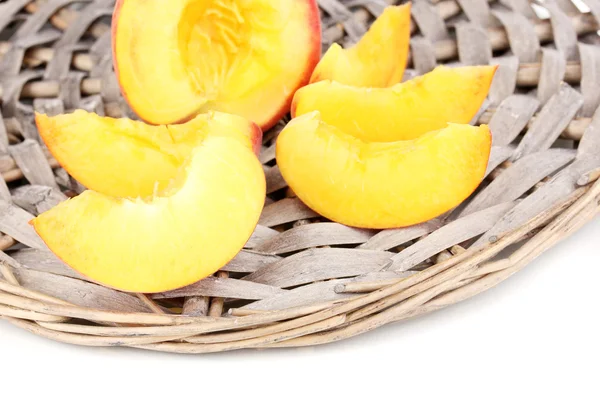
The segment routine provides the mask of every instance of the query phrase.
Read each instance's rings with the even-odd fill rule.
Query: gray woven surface
[[[204,314],[212,303],[219,314],[231,307],[259,310],[280,309],[355,296],[335,289],[349,282],[377,282],[403,277],[425,269],[461,249],[483,246],[516,229],[540,213],[568,199],[600,166],[600,41],[596,32],[600,26],[600,1],[583,0],[593,12],[581,11],[568,0],[535,3],[536,10],[550,18],[538,18],[528,0],[442,0],[435,2],[415,0],[412,9],[413,20],[410,64],[407,77],[428,72],[440,63],[472,65],[492,63],[500,65],[488,99],[474,123],[489,123],[495,136],[488,177],[474,197],[452,213],[416,227],[381,231],[350,228],[324,220],[295,198],[287,198],[287,187],[275,163],[274,141],[283,123],[266,133],[261,161],[265,164],[269,197],[258,229],[244,251],[217,276],[181,290],[154,296],[161,308],[183,306],[192,315]],[[5,251],[2,256],[21,285],[79,306],[130,312],[150,310],[144,300],[90,283],[49,254],[26,220],[84,189],[61,169],[42,144],[33,121],[34,110],[56,114],[80,108],[115,117],[134,117],[123,100],[112,69],[109,29],[113,0],[78,1],[68,0],[32,1],[10,0],[0,3],[0,173],[0,243]],[[346,46],[356,42],[387,4],[385,0],[321,0],[324,51],[334,40]]]

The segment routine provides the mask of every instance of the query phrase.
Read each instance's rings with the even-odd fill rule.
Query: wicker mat
[[[216,275],[180,290],[152,295],[122,293],[93,283],[64,265],[50,253],[28,223],[31,218],[85,189],[59,166],[40,139],[34,121],[34,110],[54,115],[82,108],[106,116],[135,118],[122,97],[112,67],[110,28],[113,0],[11,0],[0,2],[0,230],[0,317],[31,332],[59,341],[92,346],[125,346],[172,352],[198,353],[250,348],[314,345],[344,339],[389,323],[434,311],[476,295],[513,275],[538,255],[591,220],[599,210],[600,137],[600,0],[584,0],[576,6],[568,0],[546,0],[539,3],[526,0],[414,0],[412,10],[413,22],[408,78],[428,72],[441,63],[456,65],[500,64],[487,101],[473,122],[489,124],[493,133],[493,149],[486,178],[476,193],[460,207],[437,219],[412,227],[380,231],[351,228],[325,220],[290,194],[275,162],[275,140],[285,121],[265,134],[261,159],[267,176],[268,198],[260,223],[245,249]],[[388,3],[384,0],[319,0],[323,27],[323,51],[336,41],[347,47],[357,41]]]

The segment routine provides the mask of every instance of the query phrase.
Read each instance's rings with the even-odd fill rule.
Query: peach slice
[[[491,136],[487,126],[474,127],[469,125],[450,124],[444,129],[427,133],[413,140],[383,143],[375,142],[366,142],[320,120],[318,112],[313,112],[292,120],[278,137],[276,150],[277,162],[283,177],[299,198],[310,208],[333,221],[356,227],[381,229],[403,227],[420,223],[440,215],[458,205],[474,191],[483,179],[491,148]]]
[[[328,81],[318,82],[298,90],[293,100],[292,115],[299,116],[314,111],[319,111],[323,121],[363,140],[379,142],[414,139],[427,132],[444,128],[448,122],[461,124],[470,122],[480,108],[488,93],[497,66],[483,66],[451,68],[442,66],[427,74],[389,88],[358,88]]]
[[[118,0],[113,17],[113,48],[115,67],[122,91],[133,110],[144,120],[153,124],[170,124],[185,121],[201,112],[215,110],[241,115],[267,129],[276,123],[288,110],[294,91],[308,82],[311,74],[320,57],[321,47],[320,18],[316,0],[169,0]]]
[[[310,82],[312,83],[324,80],[329,80],[352,86],[363,87],[388,87],[398,83],[402,80],[407,61],[410,35],[410,3],[399,6],[388,6],[384,11],[374,22],[368,31],[355,46],[345,50],[339,45],[335,43],[330,47],[313,72]]]
[[[163,126],[153,126],[137,121],[104,117],[78,109],[74,113],[51,117],[41,114],[36,114],[36,121],[40,134],[50,151],[57,160],[72,176],[88,188],[108,195],[120,197],[144,197],[165,189],[176,175],[179,168],[195,147],[201,144],[208,136],[225,136],[233,138],[258,153],[262,139],[262,132],[256,125],[241,117],[217,112],[202,114],[183,125]]]
[[[126,199],[107,196],[94,191],[87,191],[79,196],[64,202],[34,219],[32,225],[51,250],[69,266],[93,280],[110,287],[125,291],[151,293],[175,289],[191,284],[217,271],[238,253],[251,235],[258,221],[263,206],[266,189],[265,177],[260,163],[251,150],[236,138],[209,136],[194,150],[190,159],[180,170],[181,174],[173,185],[155,197],[144,199]]]

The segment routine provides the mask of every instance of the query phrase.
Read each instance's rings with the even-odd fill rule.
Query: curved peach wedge
[[[79,196],[62,203],[32,220],[32,225],[51,250],[67,264],[89,278],[110,287],[125,291],[151,293],[175,289],[191,284],[217,271],[238,253],[251,235],[258,221],[263,206],[265,193],[265,178],[259,161],[250,149],[234,137],[210,137],[195,149],[189,161],[180,171],[182,175],[176,180],[176,184],[155,197],[144,199],[127,199],[111,197],[89,190]]]
[[[444,128],[448,122],[461,124],[470,122],[480,108],[487,95],[497,66],[480,66],[451,68],[441,66],[429,73],[389,88],[358,88],[328,81],[319,82],[299,89],[293,99],[292,116],[298,116],[314,111],[319,111],[323,121],[365,141],[383,142],[414,139],[427,132]]]
[[[411,17],[410,12],[411,3],[399,6],[388,6],[381,15],[374,21],[369,30],[356,45],[348,49],[343,49],[336,42],[329,48],[313,72],[310,82],[312,83],[324,80],[329,80],[356,87],[388,87],[398,83],[402,80],[407,61],[409,46]]]
[[[271,127],[288,111],[294,91],[308,82],[311,74],[320,57],[321,45],[320,18],[316,0],[168,0],[118,0],[113,17],[113,48],[115,68],[122,91],[133,110],[144,120],[153,124],[172,124],[188,120],[199,113],[214,110],[241,115],[254,122],[264,129]]]
[[[491,137],[488,127],[451,124],[442,130],[430,132],[414,140],[383,143],[363,141],[321,121],[317,111],[292,120],[278,137],[276,150],[277,162],[283,177],[299,198],[308,206],[328,219],[350,226],[381,229],[403,227],[421,223],[440,215],[458,205],[477,188],[484,176],[491,148]]]
[[[217,112],[202,114],[182,125],[173,125],[153,126],[137,121],[104,117],[78,109],[74,113],[51,117],[41,114],[36,114],[36,122],[41,136],[51,153],[64,168],[76,179],[88,188],[104,194],[119,197],[144,197],[165,189],[176,175],[178,170],[194,149],[209,137],[231,137],[258,153],[262,142],[262,132],[256,125],[241,117]]]

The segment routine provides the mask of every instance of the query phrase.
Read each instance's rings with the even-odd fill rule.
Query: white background
[[[499,286],[468,301],[433,314],[400,324],[389,326],[344,342],[311,349],[251,351],[199,356],[170,355],[127,349],[81,348],[40,339],[0,320],[0,398],[122,399],[250,399],[255,398],[364,399],[497,399],[600,399],[600,354],[599,301],[600,265],[598,255],[600,240],[600,219],[596,219],[574,235],[543,255],[524,270]]]

